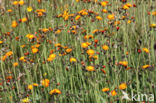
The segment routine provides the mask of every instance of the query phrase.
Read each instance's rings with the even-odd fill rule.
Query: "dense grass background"
[[[156,71],[155,67],[156,57],[154,46],[156,42],[156,33],[155,28],[150,27],[150,25],[156,23],[156,17],[149,13],[156,11],[156,0],[127,0],[131,5],[135,4],[137,7],[131,7],[127,10],[120,9],[125,4],[118,0],[108,0],[109,2],[107,6],[103,7],[96,3],[89,3],[81,1],[77,2],[74,0],[59,0],[55,2],[51,0],[44,0],[40,3],[36,0],[25,0],[23,5],[12,5],[13,1],[5,0],[5,13],[2,12],[0,18],[0,41],[4,41],[0,46],[0,56],[3,57],[9,50],[14,53],[3,61],[0,61],[0,98],[2,103],[18,103],[22,101],[22,99],[28,97],[32,103],[110,103],[108,102],[117,103],[131,103],[131,101],[126,100],[122,100],[122,93],[118,86],[122,83],[126,83],[127,87],[125,91],[130,96],[132,92],[136,93],[156,94],[156,77],[155,75]],[[66,21],[62,18],[57,18],[56,16],[63,13],[67,10],[71,14],[77,14],[81,9],[92,10],[104,19],[100,21],[96,19],[94,14],[90,16],[82,16],[79,20],[75,21],[75,16],[70,18]],[[98,56],[98,60],[89,61],[89,57],[86,52],[89,49],[93,49]],[[56,43],[60,43],[62,47],[66,46],[72,49],[72,51],[63,56],[58,55],[65,52],[64,48],[55,47]],[[46,9],[46,16],[38,17],[36,13],[36,9]],[[40,43],[39,51],[35,55],[31,51],[31,46]],[[40,84],[41,80],[45,79],[45,78],[50,80],[50,85],[46,88]],[[51,50],[53,50],[56,57],[53,61],[49,62],[47,60]],[[60,90],[62,94],[54,95],[50,95],[49,91],[56,88]],[[25,36],[28,34],[35,34],[39,39],[30,40]],[[74,24],[78,27],[76,30],[77,34],[72,34],[69,30]],[[88,48],[84,49],[80,45],[84,42],[92,43]],[[37,83],[40,85],[30,90],[26,87],[33,83]],[[91,65],[95,67],[96,71],[86,71],[85,68]],[[107,15],[111,14],[115,14],[115,19],[111,21],[107,19]],[[118,64],[121,61],[128,61],[128,64],[126,68]],[[51,28],[54,30],[46,33],[40,32],[44,28]],[[99,33],[91,33],[96,29],[101,30],[105,30],[105,34]],[[28,17],[28,21],[24,23],[19,23],[19,19],[23,18]],[[101,46],[105,44],[109,46],[109,51],[104,51]],[[28,53],[30,54],[26,56],[26,62],[21,61],[18,59]],[[107,93],[100,91],[107,86],[111,90]],[[89,35],[93,35],[93,38],[85,40],[84,38],[85,34]],[[18,26],[14,28],[11,25],[14,20],[18,22]],[[112,90],[116,90],[117,94],[116,96],[111,96],[110,91]],[[108,22],[114,23],[116,21],[120,21],[120,25],[114,26]],[[76,58],[77,62],[71,63],[69,59],[72,57]],[[141,48],[149,48],[149,53],[144,52]],[[150,65],[150,68],[142,69],[142,65]],[[108,10],[108,14],[100,11],[104,8]],[[27,11],[27,7],[32,7],[33,11],[29,12]],[[54,32],[58,29],[62,30],[58,35]],[[94,46],[94,40],[98,40],[97,47]],[[17,67],[13,66],[16,61],[19,65]],[[12,9],[12,12],[8,13],[7,9]],[[125,19],[121,19],[123,15],[127,15]],[[102,67],[105,70],[106,74],[101,71]],[[131,24],[126,22],[131,19]],[[27,45],[22,49],[21,45]],[[143,52],[138,53],[139,48]],[[126,70],[129,66],[132,69]],[[120,27],[117,32],[116,27]],[[82,33],[85,29],[86,33]],[[7,32],[11,32],[9,36]],[[10,80],[7,76],[11,76]],[[102,0],[98,0],[100,3]]]

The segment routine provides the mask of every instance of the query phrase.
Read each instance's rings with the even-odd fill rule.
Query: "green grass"
[[[156,1],[152,0],[140,0],[132,1],[128,0],[128,3],[132,4],[136,4],[136,7],[131,7],[127,10],[121,9],[121,14],[119,9],[125,4],[119,1],[121,0],[108,0],[109,2],[107,6],[103,7],[97,3],[84,3],[83,1],[77,2],[74,0],[69,0],[65,1],[63,0],[57,1],[57,8],[55,8],[51,0],[44,0],[40,3],[35,0],[25,0],[25,4],[20,6],[18,5],[14,6],[10,0],[5,0],[5,12],[0,17],[0,41],[4,41],[0,46],[0,57],[2,57],[9,51],[13,51],[12,55],[7,57],[4,61],[0,60],[0,102],[5,103],[19,103],[25,98],[29,98],[31,103],[106,103],[132,103],[135,101],[122,100],[122,91],[118,88],[121,83],[126,83],[127,87],[124,91],[131,97],[133,91],[136,94],[143,93],[156,95],[156,75],[155,77],[156,69],[156,50],[153,48],[156,43],[156,32],[155,28],[150,27],[150,25],[156,23],[156,16],[152,15],[153,14],[148,15],[148,12],[152,13],[152,12],[156,11],[155,7]],[[97,13],[103,18],[101,21],[96,20],[96,14],[82,16],[78,21],[74,20],[77,13],[83,9],[90,10]],[[56,16],[63,13],[67,9],[69,14],[75,14],[75,17],[70,17],[66,22],[62,17],[58,18]],[[97,60],[90,61],[86,50],[93,49],[98,57]],[[45,16],[38,17],[36,13],[36,9],[45,9],[46,11]],[[36,44],[40,44],[38,53],[33,54],[30,47]],[[56,55],[56,57],[53,61],[49,62],[47,60],[52,49]],[[50,83],[48,87],[43,87],[40,80],[49,79]],[[60,90],[62,94],[50,95],[49,92],[56,88]],[[39,85],[31,90],[27,89],[28,85],[32,84],[37,82]],[[76,34],[67,31],[69,31],[73,25],[77,25]],[[115,19],[111,21],[107,19],[107,15],[114,13]],[[92,44],[84,49],[80,45],[84,42],[88,42]],[[54,30],[44,33],[39,31],[44,28],[51,28]],[[29,55],[25,56],[27,62],[20,61],[19,58],[25,55],[29,51]],[[86,67],[92,65],[97,71],[87,71]],[[33,40],[29,40],[26,36],[28,34],[32,34],[36,36]],[[19,19],[23,18],[27,16],[28,21],[23,23],[19,23]],[[128,61],[128,65],[125,67],[119,64],[120,61]],[[97,33],[92,33],[95,29],[102,30],[106,30],[103,34],[99,32]],[[108,45],[109,49],[107,52],[102,49],[103,44]],[[14,28],[11,25],[14,20],[18,22],[18,26]],[[110,90],[107,94],[101,91],[107,86]],[[66,53],[64,45],[73,50],[69,53]],[[84,35],[93,35],[93,38],[85,40]],[[73,63],[69,62],[71,57],[76,58],[77,62]],[[117,94],[115,97],[110,94],[112,90],[116,90]],[[103,13],[101,9],[106,9],[113,13]],[[59,47],[54,47],[58,42],[63,46],[58,50]],[[28,12],[27,9],[29,6],[33,8],[33,12]],[[120,21],[120,25],[114,26],[114,21]],[[142,65],[149,65],[150,67],[142,70]],[[141,48],[145,48],[149,49],[149,53],[144,52]],[[62,30],[58,35],[54,32],[58,29]],[[94,40],[99,40],[95,48],[94,44]],[[18,62],[19,66],[15,67],[12,64]],[[58,55],[62,52],[67,54],[63,56]],[[106,75],[100,70],[102,69],[106,70]],[[126,20],[121,17],[127,14]],[[11,13],[7,12],[8,9],[12,9]],[[143,52],[137,53],[139,48]],[[7,79],[8,75],[12,77],[12,79]],[[131,19],[131,24],[126,22]],[[22,49],[21,45],[27,45]],[[129,66],[132,69],[126,70]],[[117,32],[116,27],[120,27]],[[108,22],[112,22],[112,24],[108,24]],[[10,35],[6,34],[10,31]],[[81,65],[83,61],[85,65]],[[87,31],[83,33],[84,29]],[[100,3],[102,0],[98,0]],[[16,40],[18,36],[19,40]]]

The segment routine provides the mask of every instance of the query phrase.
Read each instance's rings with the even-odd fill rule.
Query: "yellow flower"
[[[127,87],[126,83],[123,83],[119,85],[119,89],[122,90],[126,89]]]
[[[31,12],[33,10],[32,7],[28,7],[27,10],[29,12]]]
[[[17,67],[18,66],[18,62],[16,62],[12,64],[14,65],[12,66]]]
[[[111,14],[106,17],[110,20],[114,20],[115,19],[115,15],[113,14]]]
[[[127,23],[130,24],[131,22],[131,20],[128,20]]]
[[[81,16],[79,15],[78,14],[75,18],[75,20],[79,20]]]
[[[74,62],[78,61],[74,58],[72,56],[70,59],[71,64],[73,62]]]
[[[33,85],[28,85],[27,89],[28,88],[30,90],[34,89],[33,88]]]
[[[33,48],[32,51],[33,54],[35,54],[39,51],[38,48]]]
[[[25,3],[23,2],[25,1],[21,0],[19,1],[19,5],[23,5]]]
[[[150,65],[144,65],[143,64],[142,69],[146,69],[150,67]]]
[[[2,42],[4,41],[0,41],[0,44],[4,43]]]
[[[99,4],[101,4],[101,6],[105,7],[108,3],[108,1],[103,1]]]
[[[59,29],[54,33],[56,34],[60,34],[61,32],[61,30]]]
[[[76,0],[76,2],[79,2],[81,0]]]
[[[109,12],[105,9],[102,9],[102,12],[107,13]]]
[[[105,51],[109,50],[109,47],[107,45],[103,45],[102,47]]]
[[[87,54],[90,55],[94,55],[95,51],[94,53],[94,50],[90,49],[88,51],[87,49]]]
[[[13,5],[18,5],[19,3],[19,1],[15,1],[14,0]]]
[[[19,60],[25,62],[26,60],[25,61],[25,56],[23,56],[19,58]]]
[[[147,48],[142,48],[143,51],[147,53],[149,53],[149,49]]]
[[[32,34],[28,34],[25,36],[29,39],[33,39],[35,36]]]
[[[51,61],[55,59],[56,58],[56,54],[50,54],[47,60],[47,61]]]
[[[154,11],[153,13],[152,11],[152,15],[156,16],[156,11]]]
[[[28,20],[26,17],[24,18],[21,19],[22,22],[26,22]]]
[[[23,102],[21,103],[26,103],[30,102],[30,100],[27,96],[27,98],[25,98],[21,100]]]
[[[58,89],[54,89],[49,92],[50,95],[57,94],[61,94],[61,91]]]
[[[14,20],[13,22],[12,20],[12,25],[10,25],[14,28],[17,27],[18,23]]]
[[[45,80],[41,80],[41,84],[45,87],[48,87],[50,83],[51,82],[47,79],[43,79]]]
[[[102,20],[102,17],[100,16],[96,16],[97,21],[98,20]]]
[[[125,66],[129,65],[128,64],[128,62],[126,61],[120,61],[119,64]]]
[[[95,71],[94,66],[87,66],[86,69],[88,71]]]
[[[112,90],[111,93],[112,96],[116,96],[117,94],[118,93],[114,90]]]
[[[154,24],[150,24],[150,27],[155,28],[156,26],[156,24],[152,23]]]
[[[103,92],[107,92],[111,89],[107,88],[103,88],[102,90]]]
[[[87,48],[88,46],[89,45],[85,42],[83,43],[81,43],[81,47],[83,48]]]

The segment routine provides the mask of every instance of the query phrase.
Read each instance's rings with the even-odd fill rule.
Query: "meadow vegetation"
[[[130,100],[122,98],[124,91],[130,98],[132,92],[136,94],[141,93],[152,94],[156,95],[156,33],[156,0],[20,0],[16,1],[12,0],[2,0],[4,6],[1,6],[0,19],[0,102],[3,103],[78,103],[134,103]],[[141,103],[148,103],[148,101],[142,100]]]

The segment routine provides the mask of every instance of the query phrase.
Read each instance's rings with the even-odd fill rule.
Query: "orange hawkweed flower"
[[[150,65],[144,65],[143,64],[142,69],[146,69],[150,67]]]
[[[28,34],[25,36],[29,39],[32,39],[36,37],[32,34]]]
[[[19,5],[24,5],[24,1],[22,0],[20,0],[19,3]]]
[[[19,1],[15,1],[11,4],[16,5],[20,4],[19,3]]]
[[[97,21],[98,20],[102,20],[102,17],[100,16],[96,16]]]
[[[94,66],[87,66],[86,69],[88,71],[95,71],[95,70]]]
[[[35,54],[40,50],[37,48],[33,48],[32,51],[33,54]]]
[[[114,90],[112,90],[111,93],[112,96],[116,96],[117,94],[118,93]]]
[[[88,51],[87,49],[87,54],[90,55],[94,55],[95,53],[95,51],[91,49],[89,49]]]
[[[87,48],[89,45],[85,42],[83,43],[81,43],[81,47],[83,48]]]
[[[149,49],[147,48],[142,48],[143,51],[147,53],[149,53]]]
[[[119,64],[125,66],[129,65],[128,64],[128,62],[126,61],[120,61]]]
[[[109,47],[107,45],[103,45],[102,47],[105,51],[109,50]]]
[[[13,22],[12,20],[12,25],[10,25],[14,28],[16,28],[18,24],[15,20]]]
[[[55,59],[56,58],[56,54],[50,54],[47,60],[47,61],[51,61]]]
[[[81,16],[79,15],[78,14],[75,18],[75,20],[79,20]]]
[[[99,3],[102,4],[100,5],[104,7],[107,6],[108,2],[109,1],[103,1]]]
[[[107,92],[111,89],[107,88],[104,88],[103,87],[102,92]]]
[[[115,15],[113,14],[111,14],[106,17],[110,20],[114,20],[115,19]]]
[[[61,94],[61,91],[58,89],[54,89],[49,92],[50,95],[57,94]]]
[[[0,41],[0,44],[3,44],[3,41]]]
[[[42,86],[47,87],[49,86],[50,82],[48,79],[43,79],[45,80],[41,80],[41,82]]]
[[[122,90],[126,89],[127,88],[127,84],[125,83],[123,83],[119,85],[119,89]]]
[[[33,85],[28,85],[27,89],[28,88],[30,90],[34,89],[33,88]]]
[[[17,67],[19,65],[18,62],[16,62],[12,64],[14,65],[12,66]]]
[[[72,50],[73,49],[67,48],[66,51],[68,53],[70,53]]]

